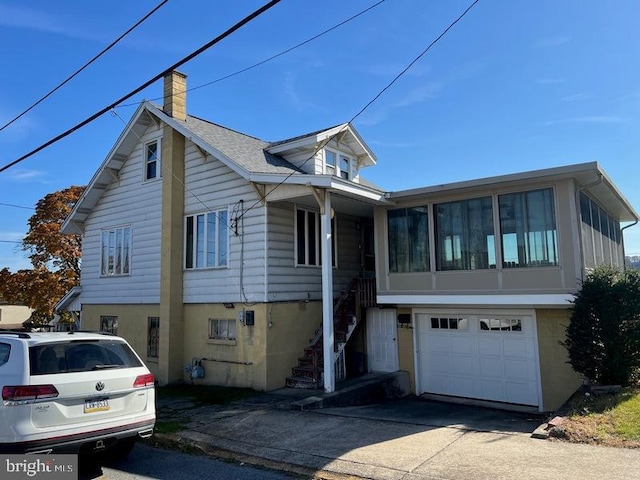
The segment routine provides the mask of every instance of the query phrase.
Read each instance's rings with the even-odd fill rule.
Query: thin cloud
[[[561,101],[566,102],[572,102],[581,101],[590,98],[591,96],[590,94],[580,93],[571,95],[562,98]]]
[[[627,122],[624,118],[616,116],[596,115],[591,116],[587,116],[567,118],[563,119],[551,120],[543,123],[544,126],[552,126],[561,124],[580,123],[603,124],[619,124]]]
[[[37,170],[29,169],[10,169],[7,174],[10,180],[18,182],[22,182],[43,179],[45,176],[45,172]]]
[[[565,44],[571,42],[572,38],[569,36],[557,36],[553,37],[542,39],[535,44],[534,45],[535,48],[547,48],[560,46]]]
[[[366,69],[368,74],[388,78],[392,78],[402,72],[406,65],[398,64],[377,64]],[[407,73],[408,76],[419,77],[426,75],[430,69],[427,65],[414,65]]]
[[[299,111],[328,112],[325,108],[311,102],[305,100],[300,96],[296,87],[296,80],[294,75],[290,72],[285,74],[282,90],[286,98],[293,107]]]
[[[439,83],[430,83],[422,85],[408,92],[406,96],[394,104],[394,107],[406,107],[421,103],[436,98],[438,92],[442,89]]]
[[[69,19],[36,9],[23,6],[0,4],[0,27],[23,29],[65,36],[70,38],[81,39],[102,40],[103,38],[98,36],[90,30],[79,29],[76,25],[80,22],[74,22]]]
[[[545,77],[537,80],[537,83],[543,85],[549,85],[558,84],[566,82],[566,79],[561,77]]]
[[[388,142],[382,141],[374,140],[367,143],[380,147],[391,148],[412,148],[420,146],[420,144],[415,142]]]

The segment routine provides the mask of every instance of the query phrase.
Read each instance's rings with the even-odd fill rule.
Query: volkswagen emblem
[[[102,382],[100,381],[96,383],[95,387],[97,391],[101,391],[105,388],[105,384]]]

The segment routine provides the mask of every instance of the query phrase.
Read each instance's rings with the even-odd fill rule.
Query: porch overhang
[[[383,305],[407,305],[439,307],[443,306],[462,307],[476,306],[489,307],[522,307],[553,308],[570,308],[574,296],[569,293],[561,294],[524,294],[502,295],[457,295],[437,294],[433,295],[417,294],[377,294],[377,303]]]

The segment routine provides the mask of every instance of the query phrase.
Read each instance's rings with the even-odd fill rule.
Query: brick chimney
[[[164,99],[163,104],[163,111],[177,120],[186,121],[186,93],[187,87],[186,80],[187,76],[175,70],[164,76],[164,88],[163,95]]]

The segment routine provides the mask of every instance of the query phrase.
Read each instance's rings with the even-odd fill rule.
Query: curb
[[[200,442],[185,438],[179,434],[155,434],[145,442],[154,446],[166,449],[184,451],[185,453],[196,454],[207,456],[218,460],[238,463],[241,465],[250,465],[254,467],[286,472],[315,480],[366,480],[366,478],[357,476],[313,469],[308,467],[270,460],[264,458],[236,452],[212,446],[204,442]]]

